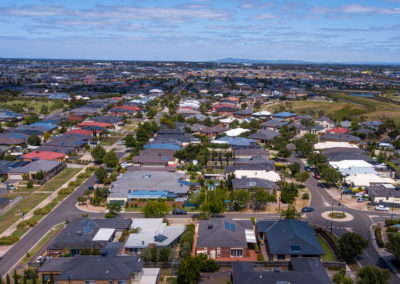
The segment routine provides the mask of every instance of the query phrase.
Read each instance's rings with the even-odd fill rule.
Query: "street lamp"
[[[394,210],[394,201],[395,195],[392,193],[390,193],[390,194],[392,198],[392,205],[391,216],[391,220],[393,220]]]
[[[334,201],[332,201],[331,210],[331,220],[330,227],[330,231],[332,234],[333,226],[333,209]]]

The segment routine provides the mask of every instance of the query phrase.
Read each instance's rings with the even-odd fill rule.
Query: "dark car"
[[[355,194],[355,192],[351,190],[347,189],[348,190],[343,190],[342,189],[341,194],[346,195],[351,195]]]
[[[286,162],[286,159],[281,158],[277,157],[275,157],[271,160],[274,160],[276,162]]]
[[[306,213],[315,211],[315,209],[311,207],[303,207],[301,210],[302,213]]]
[[[93,191],[94,187],[93,186],[89,186],[87,189],[91,191]]]
[[[187,215],[187,211],[182,209],[174,209],[172,213],[174,215]]]
[[[301,153],[300,153],[297,155],[301,158],[305,158],[306,157],[305,154]]]
[[[310,166],[305,166],[305,171],[310,172],[312,170]]]

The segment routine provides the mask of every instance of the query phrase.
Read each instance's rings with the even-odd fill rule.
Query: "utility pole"
[[[394,200],[395,196],[394,193],[391,193],[392,201],[392,205],[391,216],[391,220],[393,220],[394,210],[394,202],[395,204]]]
[[[331,212],[331,218],[330,231],[332,234],[333,228],[333,209],[334,201],[332,201]]]

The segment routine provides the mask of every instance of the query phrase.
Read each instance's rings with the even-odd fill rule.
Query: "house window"
[[[218,247],[217,250],[217,257],[220,257],[221,253],[221,248]]]
[[[87,280],[86,279],[85,284],[94,284],[94,280]]]
[[[111,280],[109,280],[109,284],[113,284],[113,281]]]
[[[204,247],[204,254],[207,255],[208,254],[208,250],[207,247]]]
[[[278,260],[285,260],[285,255],[279,255],[277,256]]]
[[[242,257],[243,255],[243,249],[231,249],[231,257]]]
[[[127,281],[125,280],[118,280],[118,284],[127,284]]]

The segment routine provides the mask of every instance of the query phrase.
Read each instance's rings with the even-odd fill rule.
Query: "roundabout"
[[[337,222],[345,222],[352,221],[354,218],[354,216],[348,213],[345,213],[341,211],[326,211],[321,214],[321,217],[327,220],[333,220]]]

